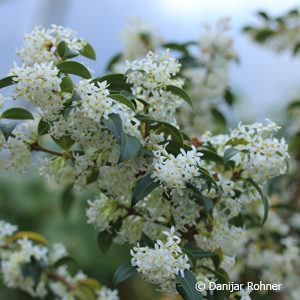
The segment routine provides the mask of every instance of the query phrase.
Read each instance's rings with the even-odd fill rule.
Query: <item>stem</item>
[[[77,289],[77,285],[73,283],[68,281],[63,277],[59,274],[55,272],[51,272],[44,269],[43,271],[48,277],[56,280],[62,283],[71,290],[75,290]]]

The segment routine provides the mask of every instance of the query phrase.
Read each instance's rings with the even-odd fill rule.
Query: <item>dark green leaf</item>
[[[142,236],[140,241],[140,245],[143,247],[147,246],[151,248],[154,248],[155,243],[148,235],[143,232],[142,231]]]
[[[97,239],[98,245],[102,252],[105,253],[107,252],[111,245],[113,240],[113,234],[107,231],[101,231],[103,232],[99,232]]]
[[[173,85],[167,85],[166,90],[169,91],[183,99],[185,101],[193,108],[193,102],[189,94],[183,89]]]
[[[210,150],[202,148],[200,148],[200,152],[204,155],[200,157],[202,158],[201,159],[209,161],[213,161],[218,164],[224,164],[224,162],[222,158],[217,153],[217,152]]]
[[[259,11],[257,14],[261,17],[266,20],[269,20],[270,19],[266,12],[262,11]]]
[[[50,129],[50,124],[47,122],[46,122],[41,118],[38,125],[38,134],[41,136],[45,134],[47,134]]]
[[[256,189],[260,195],[263,203],[264,209],[264,214],[262,222],[262,226],[265,223],[268,217],[269,207],[269,203],[267,198],[263,193],[261,189],[258,185],[252,178],[248,178],[247,181],[248,182],[252,184]]]
[[[195,245],[191,243],[188,243],[183,246],[183,250],[188,252],[195,257],[201,258],[205,258],[207,257],[211,258],[216,268],[218,268],[220,263],[220,259],[219,254],[212,252],[208,252],[203,250]]]
[[[226,119],[224,115],[216,108],[212,108],[211,111],[213,117],[215,121],[216,122],[220,124],[222,126],[226,126]]]
[[[105,126],[109,129],[116,138],[119,143],[120,143],[121,139],[121,135],[123,131],[122,126],[122,121],[119,115],[113,113],[108,116],[108,119],[103,118],[102,121]]]
[[[225,146],[230,145],[234,146],[239,145],[248,145],[248,142],[245,140],[241,138],[240,139],[236,138],[233,138],[229,140],[225,143]]]
[[[137,154],[141,147],[141,144],[138,138],[135,137],[124,133],[124,132],[121,133],[120,152],[120,157],[118,163],[120,163],[128,159],[136,154]]]
[[[6,140],[7,141],[10,135],[15,128],[17,124],[15,123],[3,124],[5,123],[0,123],[0,129],[4,136]]]
[[[36,260],[34,256],[31,256],[31,261],[28,263],[26,263],[20,264],[21,271],[24,278],[31,277],[33,278],[34,284],[33,289],[35,290],[37,287],[39,283],[41,277],[42,271],[42,266],[40,262]]]
[[[183,278],[180,274],[176,276],[176,278],[178,283],[176,286],[177,290],[184,300],[199,300],[203,299],[202,294],[202,293],[195,288],[197,281],[195,276],[191,271],[186,269],[184,272],[184,276]]]
[[[132,276],[132,275],[136,273],[136,269],[132,266],[130,261],[128,262],[127,262],[118,267],[114,274],[113,279],[113,285],[115,288],[118,284]]]
[[[123,54],[121,53],[117,53],[119,54],[114,55],[109,62],[106,68],[106,71],[110,71],[112,70],[114,65],[119,61],[121,60]]]
[[[202,194],[196,187],[189,183],[187,183],[187,187],[192,191],[192,196],[196,198],[196,202],[197,202],[202,205],[204,205],[204,212],[207,213],[212,209],[214,204],[212,200],[209,198],[203,195]]]
[[[151,178],[151,174],[147,174],[149,175],[146,175],[139,180],[133,192],[131,204],[133,206],[141,200],[145,198],[150,192],[159,186],[159,184],[158,183],[153,181],[153,178]]]
[[[61,41],[58,45],[57,48],[57,52],[62,59],[64,60],[69,59],[75,57],[79,55],[78,53],[73,51],[70,49],[65,41]]]
[[[225,164],[234,156],[238,153],[240,152],[240,150],[233,148],[228,148],[230,149],[226,149],[224,153],[224,162]]]
[[[266,29],[262,29],[256,32],[256,33],[255,37],[254,37],[256,41],[262,43],[266,41],[269,37],[275,34],[275,31],[267,28]]]
[[[76,142],[69,136],[63,136],[57,139],[53,137],[52,138],[57,145],[63,149],[66,150],[70,149],[74,144]]]
[[[88,69],[82,64],[78,62],[72,61],[65,61],[60,63],[59,62],[56,66],[60,71],[61,72],[67,74],[72,74],[77,75],[83,78],[88,79],[92,77]]]
[[[72,80],[71,80],[69,76],[68,78],[67,76],[62,78],[62,81],[60,85],[61,91],[64,92],[68,93],[73,94],[74,88]]]
[[[298,43],[294,46],[293,52],[293,55],[296,55],[300,50],[300,42]]]
[[[61,197],[61,204],[62,210],[65,215],[68,215],[72,206],[73,203],[75,199],[74,197],[73,188],[73,184],[69,184],[63,191]]]
[[[2,78],[0,81],[0,89],[11,85],[16,83],[15,82],[13,79],[15,76],[9,76]]]
[[[230,89],[226,89],[224,94],[224,98],[226,102],[229,106],[232,106],[235,101],[235,98],[233,94]]]
[[[126,76],[125,78],[124,74],[118,73],[112,73],[114,74],[110,74],[100,77],[96,78],[92,81],[96,82],[100,82],[107,81],[107,82],[109,85],[109,90],[119,91],[124,90],[131,92],[131,90],[130,85],[126,83]]]
[[[143,115],[134,115],[136,116],[134,117],[143,122],[147,121],[151,124],[155,124],[156,123],[160,125],[163,125],[163,127],[161,130],[170,134],[178,141],[181,143],[183,143],[183,137],[180,130],[179,130],[174,126],[166,122],[152,119],[147,116]]]
[[[189,145],[183,144],[179,142],[175,141],[171,141],[167,140],[163,142],[163,144],[168,143],[166,147],[167,152],[176,156],[181,153],[180,149],[184,149],[186,152],[192,150],[192,149]]]
[[[88,43],[87,42],[82,50],[80,50],[81,55],[85,56],[86,57],[91,59],[96,60],[96,54],[92,46]]]
[[[131,101],[123,95],[121,94],[110,94],[109,97],[125,105],[131,109],[131,110],[135,112],[135,107],[132,101]]]
[[[32,114],[27,110],[23,108],[19,108],[15,107],[14,108],[10,108],[3,112],[1,116],[2,119],[9,119],[24,120],[29,119],[34,120],[34,118]]]
[[[93,171],[87,178],[87,184],[90,184],[96,181],[97,181],[97,180],[99,176],[99,170],[93,170]]]

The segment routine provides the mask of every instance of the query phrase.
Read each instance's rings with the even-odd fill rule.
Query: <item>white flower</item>
[[[96,291],[97,300],[119,300],[118,293],[118,291],[116,290],[111,290],[108,288],[104,286],[102,286],[100,290],[96,290],[95,293]]]
[[[251,289],[245,288],[247,289],[242,289],[239,293],[241,297],[241,300],[251,300],[250,294],[252,291]]]
[[[175,228],[173,227],[169,233],[165,232],[164,233],[167,237],[166,244],[159,240],[155,244],[154,249],[147,247],[140,247],[139,244],[131,250],[132,259],[131,260],[131,264],[138,269],[137,270],[145,280],[149,281],[156,284],[160,284],[162,290],[171,296],[177,293],[174,289],[175,276],[179,274],[184,278],[184,270],[190,268],[187,256],[182,254],[182,251],[179,245],[181,240],[178,236],[174,235]]]
[[[159,181],[163,185],[170,188],[174,188],[178,190],[184,188],[186,183],[193,178],[199,175],[198,167],[200,166],[200,159],[201,153],[197,152],[195,147],[191,150],[186,152],[185,150],[181,149],[181,153],[176,156],[167,153],[163,147],[158,150],[153,151],[155,157],[153,162],[154,166],[154,171],[152,175],[155,181]]]
[[[68,47],[74,52],[79,54],[79,51],[84,47],[86,43],[82,39],[77,37],[77,32],[70,28],[65,28],[61,26],[52,25],[51,28],[47,29],[43,28],[40,26],[35,27],[33,31],[24,35],[24,46],[19,50],[17,52],[18,55],[26,65],[32,65],[36,63],[58,62],[59,60],[55,53],[57,49],[59,42],[64,41],[66,42]]]

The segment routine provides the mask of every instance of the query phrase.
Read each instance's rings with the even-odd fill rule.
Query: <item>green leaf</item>
[[[41,263],[37,260],[36,260],[34,256],[32,256],[30,257],[30,261],[31,262],[27,263],[20,264],[21,271],[24,278],[31,277],[33,278],[34,284],[33,289],[35,290],[37,287],[39,283],[41,277],[42,271],[42,267]]]
[[[50,124],[47,122],[46,122],[41,118],[38,125],[38,135],[42,136],[43,135],[47,134],[50,129]]]
[[[141,147],[141,144],[138,138],[135,137],[124,133],[124,132],[121,133],[120,152],[120,157],[118,163],[120,163],[128,159],[136,154],[137,154]]]
[[[76,57],[79,55],[78,53],[73,51],[70,49],[65,41],[61,41],[58,45],[57,48],[57,52],[62,59],[64,60]]]
[[[195,276],[191,271],[186,269],[185,271],[184,269],[184,276],[183,278],[180,274],[176,276],[177,281],[178,283],[176,286],[177,290],[184,300],[199,300],[203,299],[202,293],[195,288],[197,281]]]
[[[203,250],[195,245],[191,243],[188,243],[183,246],[183,251],[185,251],[189,252],[192,256],[200,258],[204,258],[208,257],[211,258],[216,268],[220,265],[220,258],[219,254],[212,252],[208,252]]]
[[[293,55],[296,55],[300,50],[300,42],[298,43],[294,46],[293,52]]]
[[[29,119],[34,120],[34,118],[32,114],[27,110],[23,108],[19,108],[16,107],[8,109],[2,113],[1,118],[4,119],[9,119],[24,120]]]
[[[256,41],[262,43],[264,42],[270,37],[276,33],[275,31],[267,28],[263,29],[262,29],[256,32],[255,37],[254,37]]]
[[[86,182],[88,185],[98,180],[99,174],[99,170],[93,170],[93,171],[87,178]]]
[[[154,182],[153,178],[151,178],[151,174],[147,174],[138,181],[136,186],[134,189],[132,197],[131,204],[133,206],[141,200],[143,199],[151,192],[156,188],[160,185],[159,184],[158,182]]]
[[[70,149],[74,144],[76,142],[69,136],[63,136],[57,139],[53,137],[52,138],[57,145],[63,149],[66,150]]]
[[[118,73],[112,73],[114,74],[110,74],[100,77],[96,78],[92,81],[96,82],[100,82],[107,81],[107,82],[109,85],[109,90],[119,91],[124,90],[131,92],[131,90],[130,85],[126,83],[126,76],[125,78],[124,74]]]
[[[224,94],[224,98],[226,102],[229,106],[232,106],[235,101],[235,99],[234,95],[229,88],[227,89],[226,89]]]
[[[132,275],[136,273],[136,269],[132,266],[130,261],[119,266],[115,272],[113,278],[113,285],[115,288],[118,284],[132,276]]]
[[[122,121],[119,115],[113,113],[108,116],[108,119],[103,118],[102,121],[105,126],[109,129],[116,138],[119,143],[120,143],[121,139],[121,135],[123,131],[122,126]]]
[[[61,205],[63,213],[67,216],[69,213],[73,203],[75,199],[74,197],[73,188],[73,184],[69,184],[63,191],[61,197]]]
[[[55,66],[60,70],[61,73],[78,75],[79,76],[83,78],[88,79],[92,77],[88,69],[82,64],[78,62],[74,61],[66,61],[59,63]]]
[[[225,146],[230,145],[234,146],[239,145],[248,145],[248,143],[245,139],[241,138],[237,139],[239,138],[233,138],[229,140],[225,143]]]
[[[167,85],[166,90],[169,91],[183,99],[185,101],[193,108],[193,102],[189,94],[183,89],[173,85]]]
[[[269,204],[268,199],[263,193],[261,189],[258,185],[252,178],[247,178],[246,181],[252,184],[256,189],[260,195],[263,203],[264,209],[264,214],[262,222],[261,226],[262,225],[264,225],[268,217],[269,208]]]
[[[91,59],[96,60],[96,54],[92,46],[88,43],[87,42],[81,51],[80,49],[80,54],[86,57]]]
[[[257,14],[261,17],[266,20],[269,20],[270,19],[266,12],[262,11],[259,11]]]
[[[97,239],[98,245],[101,250],[104,254],[107,252],[111,245],[113,240],[113,234],[107,231],[101,231],[103,232],[99,232]]]
[[[189,183],[187,183],[187,187],[192,191],[192,196],[196,198],[197,202],[202,205],[204,205],[204,211],[206,214],[212,209],[214,204],[212,200],[209,198],[203,195],[202,194],[196,187]]]
[[[114,65],[119,61],[121,60],[123,54],[121,53],[117,53],[119,54],[114,55],[108,63],[106,69],[106,71],[110,71],[112,70]]]
[[[17,124],[18,123],[10,123],[8,124],[0,123],[0,129],[4,136],[6,141],[7,141],[10,135],[15,128]]]
[[[70,79],[71,78],[66,76],[62,78],[62,81],[60,85],[61,91],[64,92],[69,93],[73,95],[74,88],[73,83],[74,82]]]
[[[213,117],[215,121],[216,122],[220,124],[222,126],[226,126],[226,119],[224,115],[216,108],[212,108],[211,111]]]
[[[226,149],[224,153],[224,162],[225,164],[234,156],[238,153],[240,152],[240,150],[233,148],[228,148],[230,149]]]
[[[155,244],[155,243],[148,235],[143,232],[142,231],[142,236],[140,242],[140,244],[142,247],[147,246],[151,248],[154,248]]]
[[[202,158],[201,159],[209,161],[213,161],[218,164],[224,164],[223,158],[222,157],[218,155],[216,151],[213,151],[209,149],[200,148],[200,152],[204,155],[200,157]]]
[[[135,112],[135,110],[136,110],[134,105],[133,102],[128,99],[128,98],[121,94],[110,94],[109,97],[125,105],[131,109],[131,110]]]
[[[188,146],[190,145],[183,144],[179,142],[175,141],[168,141],[168,140],[163,143],[168,143],[166,147],[167,152],[173,154],[175,156],[176,156],[181,153],[180,149],[184,149],[186,152],[192,150],[192,147]]]
[[[181,131],[174,126],[166,122],[152,119],[147,116],[143,115],[134,115],[136,116],[134,117],[143,122],[147,121],[151,124],[155,124],[156,123],[160,125],[163,125],[163,129],[162,127],[161,130],[170,134],[178,141],[181,143],[183,143],[183,137]]]
[[[12,79],[17,76],[9,76],[2,78],[0,81],[0,89],[11,85],[17,83]]]
[[[81,300],[97,300],[95,295],[93,291],[89,286],[85,285],[79,285],[79,287],[71,293],[72,295],[76,296],[76,299]]]

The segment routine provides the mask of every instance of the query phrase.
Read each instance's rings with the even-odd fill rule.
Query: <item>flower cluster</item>
[[[0,244],[1,274],[5,285],[10,288],[18,288],[27,292],[32,296],[42,298],[48,294],[48,287],[54,295],[56,299],[75,299],[76,291],[80,290],[80,286],[88,277],[80,270],[74,277],[69,274],[67,265],[55,266],[60,260],[69,255],[63,244],[55,244],[51,247],[49,247],[43,237],[35,233],[27,232],[17,232],[17,227],[1,220],[0,223]],[[104,286],[102,289],[99,283],[99,287],[94,292],[97,300],[119,300],[116,289],[113,291]]]
[[[161,290],[172,296],[174,295],[175,285],[175,277],[180,274],[184,278],[184,270],[190,268],[188,261],[188,257],[183,253],[179,245],[181,241],[180,237],[174,234],[176,228],[172,227],[170,232],[163,232],[163,234],[167,235],[167,241],[164,243],[159,240],[154,244],[154,249],[147,247],[141,247],[138,245],[131,250],[132,259],[131,260],[131,264],[136,267],[138,271],[144,279],[153,283],[160,285]]]
[[[51,28],[47,29],[43,28],[40,26],[35,27],[33,31],[24,35],[24,46],[16,52],[23,62],[28,65],[32,65],[36,63],[40,63],[55,62],[59,61],[59,59],[56,52],[59,42],[64,41],[70,49],[72,51],[75,53],[79,53],[80,50],[82,50],[86,43],[83,39],[77,37],[76,31],[70,28],[65,28],[61,26],[52,25]]]
[[[155,158],[153,162],[154,166],[154,171],[152,177],[157,181],[158,181],[167,188],[172,188],[179,189],[185,187],[185,183],[192,179],[200,174],[198,170],[200,165],[201,165],[200,158],[202,154],[199,152],[197,152],[195,147],[190,151],[186,151],[180,148],[181,153],[176,156],[168,153],[165,148],[161,148],[157,151],[153,151]]]
[[[162,57],[160,57],[154,53],[149,52],[145,58],[133,61],[134,62],[127,62],[127,81],[133,85],[132,90],[132,94],[149,104],[148,113],[151,118],[168,122],[173,124],[177,122],[174,118],[174,114],[176,110],[182,103],[182,99],[179,97],[166,90],[167,85],[174,85],[182,88],[183,83],[183,79],[176,79],[172,78],[175,74],[179,72],[180,65],[176,59],[168,54],[167,50]]]

